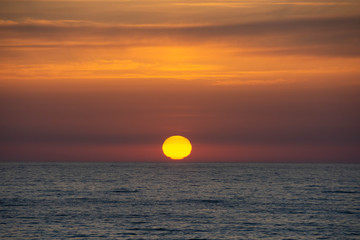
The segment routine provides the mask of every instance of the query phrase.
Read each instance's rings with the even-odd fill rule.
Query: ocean
[[[264,164],[224,163],[190,163],[176,161],[167,163],[0,163],[1,174],[0,179],[1,188],[0,203],[0,239],[177,239],[360,239],[360,165],[324,164]]]

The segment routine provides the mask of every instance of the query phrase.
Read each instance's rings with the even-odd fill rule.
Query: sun
[[[165,155],[170,158],[174,160],[180,160],[186,157],[190,154],[192,150],[192,146],[189,140],[182,136],[177,136],[172,136],[166,139],[162,145],[162,149]]]

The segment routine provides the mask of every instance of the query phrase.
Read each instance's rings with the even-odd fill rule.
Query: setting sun
[[[180,136],[171,136],[164,141],[162,148],[165,155],[170,158],[174,160],[180,160],[186,157],[191,153],[192,147],[191,143],[190,142],[187,138]]]

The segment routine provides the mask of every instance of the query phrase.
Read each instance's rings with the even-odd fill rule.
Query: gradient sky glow
[[[185,161],[294,162],[360,162],[360,0],[287,1],[283,0],[224,0],[179,1],[175,0],[144,1],[116,0],[0,0],[0,161],[168,161],[161,151],[163,140],[172,135],[182,135],[188,137],[193,146],[192,154]]]

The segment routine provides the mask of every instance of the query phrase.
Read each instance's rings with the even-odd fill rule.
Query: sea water
[[[200,163],[169,162],[171,163],[1,163],[0,224],[0,239],[198,239],[360,239],[360,165],[292,164],[254,164]]]

